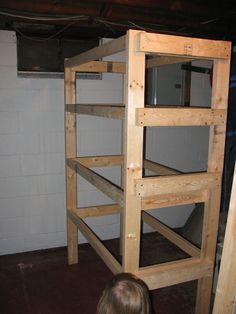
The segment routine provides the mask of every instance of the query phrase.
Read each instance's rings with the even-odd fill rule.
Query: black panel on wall
[[[39,72],[62,73],[64,70],[64,59],[78,54],[99,45],[99,42],[96,40],[87,40],[53,39],[43,41],[36,38],[33,40],[18,36],[17,41],[17,52],[18,68],[18,72],[28,72],[41,73]]]

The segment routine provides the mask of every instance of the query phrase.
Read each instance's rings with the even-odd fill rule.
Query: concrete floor
[[[79,245],[79,265],[67,266],[67,255],[66,248],[53,249],[10,255],[0,256],[0,313],[7,314],[95,314],[98,300],[106,283],[113,275],[100,258],[88,244]],[[181,284],[151,291],[151,297],[154,313],[163,314],[193,314],[194,312],[196,289],[196,282],[189,282]],[[161,236],[156,233],[151,233],[143,237],[142,244],[141,265],[149,265],[153,263],[161,262],[184,258],[185,254]],[[119,253],[119,241],[116,239],[107,241],[106,242],[107,247],[120,259]]]

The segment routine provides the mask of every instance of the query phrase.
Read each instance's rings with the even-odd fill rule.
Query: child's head
[[[114,276],[111,281],[107,284],[99,301],[97,309],[97,314],[150,314],[150,301],[149,296],[148,289],[146,285],[143,281],[132,274],[128,273],[121,273]]]

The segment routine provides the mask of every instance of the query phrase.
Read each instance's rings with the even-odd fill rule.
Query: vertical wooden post
[[[236,269],[235,265],[236,257],[236,166],[234,172],[234,176],[232,188],[226,229],[221,262],[220,270],[218,280],[214,305],[213,314],[230,314],[235,313],[236,307]]]
[[[125,156],[124,195],[123,226],[123,271],[136,273],[138,270],[139,265],[140,243],[141,206],[141,200],[135,196],[135,180],[142,177],[143,139],[143,127],[136,127],[136,108],[144,107],[144,94],[145,72],[145,54],[136,51],[137,39],[137,31],[128,31],[126,38],[126,73],[124,83],[124,100],[126,108],[125,121],[125,137],[124,150]]]
[[[208,194],[208,199],[205,205],[203,224],[201,256],[202,259],[207,259],[212,261],[212,273],[213,271],[217,238],[218,223],[220,206],[220,200],[221,186],[212,189]],[[216,109],[227,109],[229,81],[230,59],[225,60],[218,60],[214,61],[212,95],[212,101],[211,108]],[[214,172],[222,174],[223,168],[225,137],[225,133],[226,125],[222,125],[218,126],[211,126],[210,129],[209,143],[208,162],[208,172]],[[195,312],[198,314],[209,314],[212,285],[212,276],[209,277],[198,279],[198,284],[196,308]]]
[[[121,257],[123,254],[123,219],[124,206],[120,214],[120,248],[119,246],[120,252]],[[124,122],[125,121],[121,120],[121,153],[124,157],[124,140],[125,136],[124,131]],[[124,187],[124,161],[121,166],[121,176],[120,185],[123,189]],[[123,85],[124,83],[124,74],[123,76]],[[124,96],[123,94],[123,98],[124,100]],[[124,104],[124,101],[123,102]]]
[[[76,104],[76,79],[75,72],[68,68],[66,68],[65,71],[65,144],[66,158],[72,158],[76,157],[77,153],[76,136],[76,115],[75,110],[71,112],[67,112],[67,104]],[[74,264],[78,262],[78,228],[73,222],[67,214],[67,227],[68,261],[69,264]],[[66,201],[67,209],[77,208],[77,179],[76,170],[66,165],[66,184],[67,196]]]

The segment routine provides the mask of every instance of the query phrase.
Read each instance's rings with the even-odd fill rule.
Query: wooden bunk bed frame
[[[73,264],[78,262],[78,228],[83,234],[113,273],[123,272],[132,272],[144,280],[151,290],[187,281],[198,280],[196,313],[205,314],[209,311],[217,234],[221,189],[221,180],[223,164],[229,78],[231,46],[230,42],[148,33],[143,31],[129,30],[126,35],[76,56],[65,61],[65,114],[66,160],[67,225],[68,237],[68,263]],[[144,106],[145,79],[145,69],[157,66],[191,61],[198,59],[208,59],[213,61],[212,97],[211,108]],[[184,174],[180,172],[149,160],[143,160],[143,127],[150,126],[210,126],[208,168],[206,172]],[[77,132],[76,127],[76,114],[86,114],[123,120],[124,135],[123,144],[124,155],[107,156],[90,156],[78,157],[76,143]],[[124,74],[124,104],[76,104],[76,72],[107,72]],[[150,208],[205,202],[201,250],[163,224],[147,212]],[[188,254],[188,258],[145,267],[139,266],[140,246],[140,231],[141,219]],[[122,264],[117,261],[83,219],[89,217],[113,214],[118,212],[121,217]],[[83,177],[113,200],[114,204],[80,208],[77,204],[77,174]],[[96,173],[91,167],[118,166],[123,169],[123,187],[118,187]],[[124,62],[96,61],[102,58],[124,50],[127,58]],[[143,177],[143,167],[159,174],[155,177]],[[146,60],[146,55],[152,54],[152,58]]]

